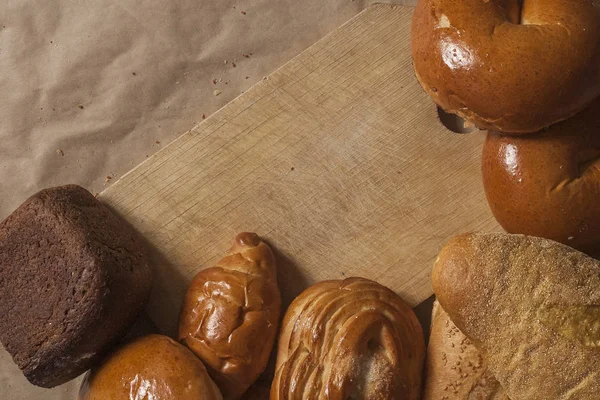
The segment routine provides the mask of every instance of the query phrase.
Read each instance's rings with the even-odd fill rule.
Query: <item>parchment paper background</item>
[[[365,0],[171,0],[167,1],[129,0],[0,0],[0,219],[4,218],[28,196],[45,187],[76,182],[96,194],[136,165],[235,97],[332,30],[375,1]],[[38,389],[28,383],[0,346],[0,398],[14,400],[47,399],[76,399],[79,380],[52,390]],[[387,2],[413,5],[417,0],[395,0]]]

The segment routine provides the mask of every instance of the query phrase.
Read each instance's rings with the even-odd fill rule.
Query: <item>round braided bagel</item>
[[[344,400],[415,400],[420,398],[421,375],[425,351],[423,333],[414,313],[393,291],[375,282],[360,278],[350,278],[343,281],[324,281],[311,286],[293,301],[285,316],[280,335],[275,377],[271,389],[271,400],[315,399]]]
[[[600,0],[420,0],[413,15],[412,34],[412,50],[416,75],[422,86],[438,105],[448,112],[457,114],[481,128],[505,133],[520,134],[534,132],[566,119],[585,108],[592,100],[600,95]]]

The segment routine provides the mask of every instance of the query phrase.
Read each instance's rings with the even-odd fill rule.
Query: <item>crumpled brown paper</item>
[[[212,113],[307,47],[375,1],[369,0],[269,0],[219,1],[195,0],[149,1],[115,0],[77,1],[3,0],[0,11],[0,219],[4,218],[28,196],[45,187],[67,183],[77,183],[93,192],[99,192],[150,155]],[[13,400],[54,399],[76,399],[78,380],[50,391],[30,386],[4,350],[0,348],[0,398]],[[417,0],[393,0],[398,4],[414,4]]]

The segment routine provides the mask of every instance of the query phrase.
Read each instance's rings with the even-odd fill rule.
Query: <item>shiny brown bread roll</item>
[[[422,373],[425,349],[422,329],[412,309],[391,290],[375,282],[360,278],[351,278],[341,281],[326,281],[315,284],[299,295],[292,303],[286,313],[279,338],[276,371],[271,390],[271,400],[348,400],[412,400],[420,398]]]
[[[276,336],[281,306],[281,298],[277,283],[275,260],[270,248],[255,233],[240,233],[236,238],[230,253],[211,268],[205,269],[198,273],[191,283],[185,296],[179,319],[179,339],[195,353],[206,365],[209,373],[223,393],[224,399],[239,399],[243,394],[265,369]]]
[[[600,98],[587,109],[568,120],[552,126],[546,131],[524,137],[510,137],[489,133],[483,151],[482,172],[485,191],[491,209],[498,222],[508,233],[519,233],[552,239],[591,254],[600,254]]]
[[[419,0],[413,17],[412,34],[412,49],[416,76],[425,90],[445,111],[459,115],[482,129],[517,134],[535,132],[576,114],[600,94],[600,0]]]
[[[425,388],[423,400],[509,400],[504,390],[488,368],[481,354],[471,342],[455,325],[436,300],[435,300],[432,315],[432,320],[430,338],[427,352]]]
[[[122,347],[111,355],[99,366],[88,373],[83,382],[78,396],[78,400],[146,400],[150,399],[171,400],[223,400],[220,392],[209,376],[202,362],[184,346],[165,336],[159,335],[150,335],[138,339]]]

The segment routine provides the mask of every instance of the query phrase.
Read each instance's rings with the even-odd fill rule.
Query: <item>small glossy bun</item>
[[[568,120],[551,127],[545,132],[523,137],[510,137],[489,133],[484,145],[482,167],[484,187],[492,212],[502,227],[509,233],[519,233],[552,239],[591,254],[598,254],[600,250],[600,98],[583,112]]]
[[[172,400],[223,400],[215,384],[211,379],[201,361],[182,345],[165,336],[159,335],[151,335],[136,340],[122,347],[113,354],[100,366],[88,373],[79,392],[78,400],[134,400],[149,399]]]

